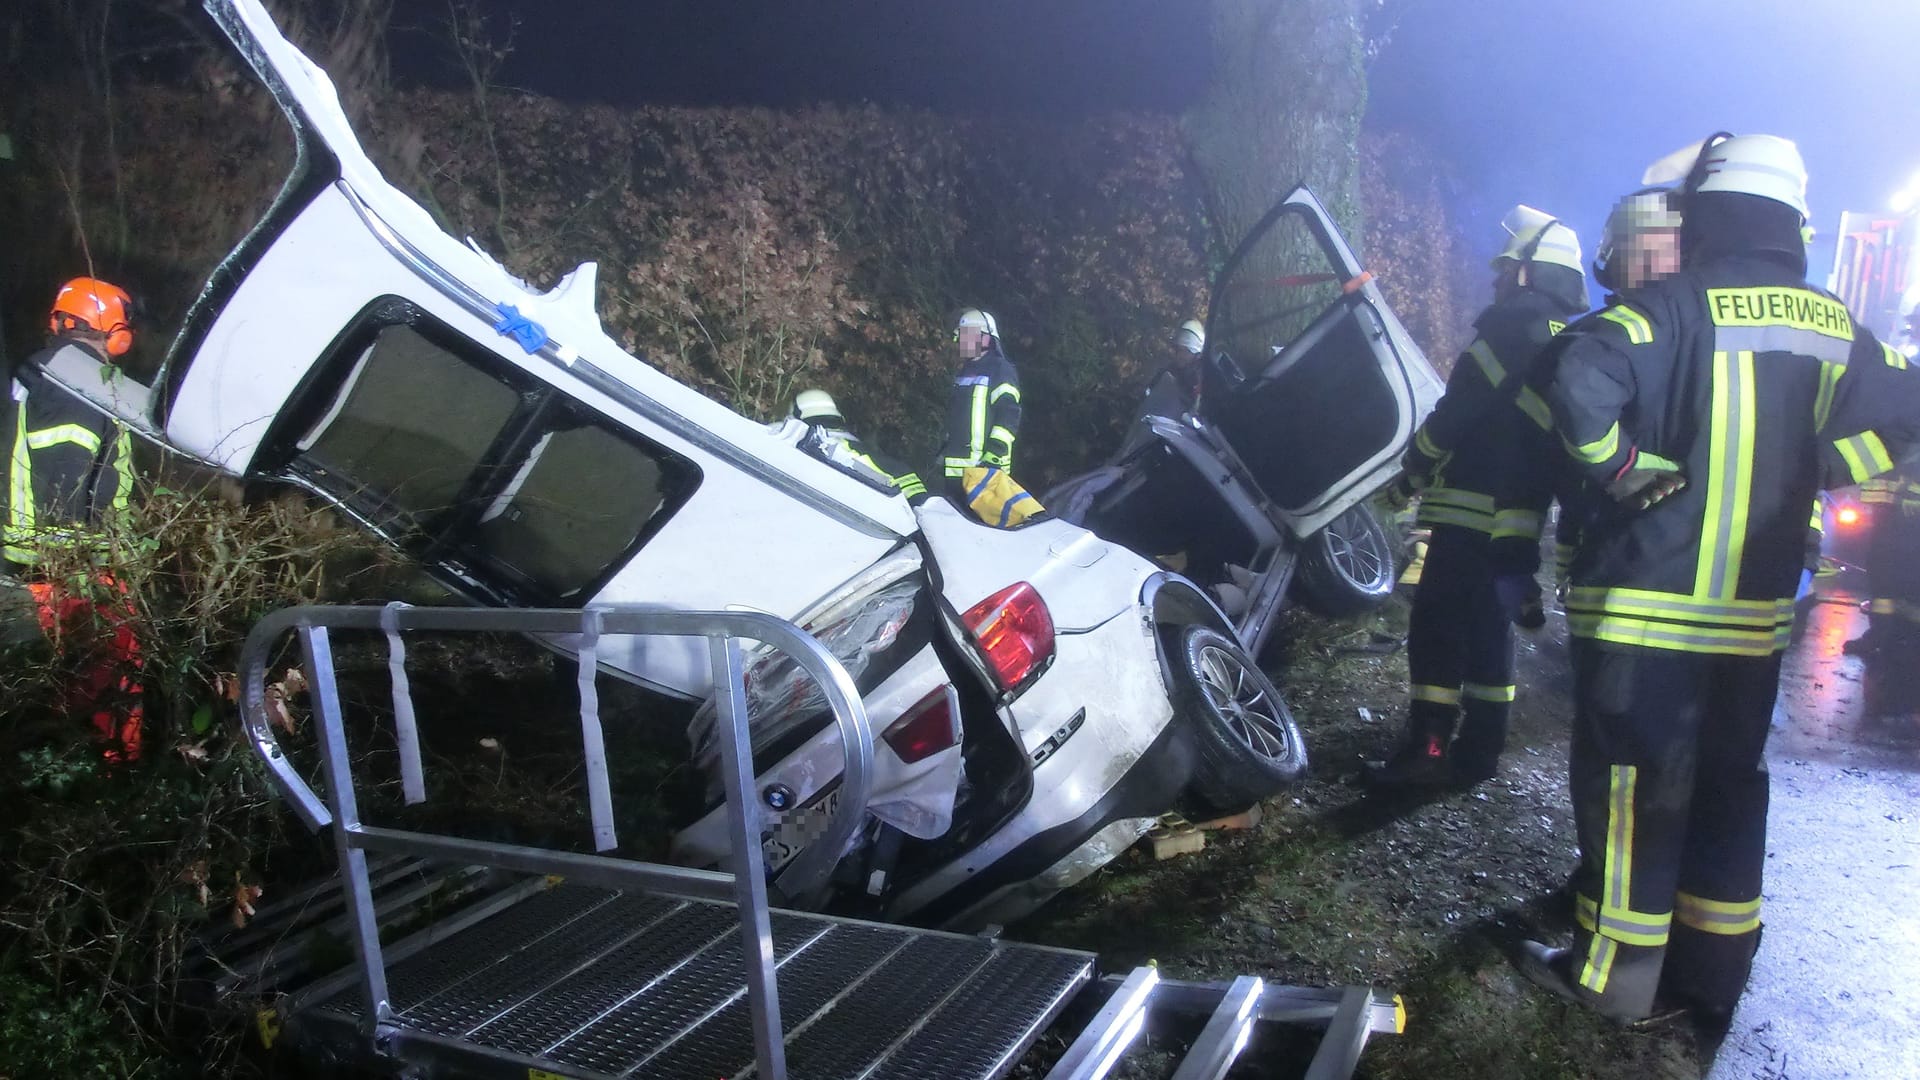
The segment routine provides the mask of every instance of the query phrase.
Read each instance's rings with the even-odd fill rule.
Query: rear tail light
[[[913,764],[958,744],[958,733],[950,687],[943,686],[936,689],[904,713],[882,732],[882,737],[904,764]]]
[[[1021,582],[995,593],[970,608],[962,618],[1003,691],[1012,692],[1038,674],[1055,653],[1055,630],[1050,614],[1042,598],[1030,584]]]

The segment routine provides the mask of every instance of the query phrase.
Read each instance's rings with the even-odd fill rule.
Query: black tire
[[[1176,689],[1174,702],[1180,722],[1188,724],[1196,751],[1194,773],[1187,792],[1199,809],[1225,814],[1237,813],[1283,790],[1302,776],[1308,764],[1304,740],[1284,699],[1247,653],[1229,637],[1207,626],[1195,625],[1170,629],[1168,643]]]
[[[1363,504],[1350,508],[1306,540],[1295,584],[1303,604],[1316,613],[1328,617],[1348,617],[1370,612],[1382,606],[1393,593],[1396,577],[1394,546],[1383,526],[1369,507]]]

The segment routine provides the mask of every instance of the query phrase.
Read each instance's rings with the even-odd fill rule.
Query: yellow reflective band
[[[969,456],[971,462],[977,463],[983,455],[987,424],[988,389],[983,383],[974,386],[971,392],[971,404]]]
[[[1755,438],[1754,354],[1715,352],[1714,359],[1709,466],[1705,478],[1706,504],[1693,593],[1698,596],[1731,599],[1737,588],[1746,540]]]
[[[1516,396],[1516,403],[1523,413],[1527,416],[1543,431],[1551,430],[1553,425],[1550,409],[1544,400],[1530,387],[1522,386]]]
[[[1445,457],[1445,452],[1433,443],[1427,428],[1423,426],[1415,434],[1415,445],[1419,452],[1427,458],[1437,460]]]
[[[1757,897],[1749,901],[1731,902],[1710,900],[1681,891],[1676,894],[1676,909],[1673,917],[1683,925],[1707,933],[1729,936],[1738,936],[1759,930],[1761,900]]]
[[[1591,464],[1597,464],[1609,460],[1619,450],[1620,436],[1620,426],[1616,421],[1601,438],[1589,443],[1577,445],[1563,438],[1563,442],[1574,457]]]
[[[1459,705],[1461,698],[1461,690],[1457,688],[1419,684],[1414,684],[1411,688],[1411,697],[1415,701],[1446,705]]]
[[[989,403],[997,403],[1004,397],[1010,397],[1018,404],[1021,400],[1021,395],[1018,387],[1010,383],[1002,383],[994,387],[989,399]]]
[[[1782,625],[1772,630],[1699,627],[1609,615],[1573,613],[1568,616],[1569,631],[1576,637],[1666,650],[1717,655],[1764,656],[1783,650],[1790,644],[1791,624]]]
[[[1612,965],[1618,953],[1618,944],[1606,936],[1595,934],[1591,937],[1588,952],[1579,979],[1582,986],[1597,994],[1605,993]]]
[[[1650,344],[1654,338],[1650,322],[1641,314],[1629,307],[1617,305],[1601,312],[1599,317],[1620,326],[1627,333],[1629,344],[1637,346]]]
[[[1844,304],[1808,290],[1785,287],[1707,289],[1706,296],[1712,320],[1718,326],[1751,327],[1782,327],[1810,331],[1833,338],[1851,341],[1856,335],[1850,315]]]
[[[1549,319],[1547,323],[1550,337],[1551,336],[1560,334],[1565,328],[1567,324],[1561,321]]]
[[[1476,339],[1467,351],[1475,359],[1489,383],[1496,387],[1502,386],[1506,379],[1508,373],[1484,339]]]
[[[100,437],[94,432],[77,424],[64,424],[26,433],[26,441],[29,448],[37,450],[68,443],[80,446],[92,453],[98,453],[101,446]]]
[[[1491,535],[1496,539],[1520,538],[1525,539],[1539,539],[1545,526],[1543,514],[1528,510],[1506,509],[1495,513]]]
[[[25,564],[37,561],[31,547],[37,528],[36,505],[32,484],[31,461],[27,437],[27,410],[25,401],[20,401],[17,410],[16,434],[10,454],[8,516],[4,531],[5,557],[10,561]]]
[[[125,511],[129,505],[135,482],[132,463],[132,442],[130,432],[123,426],[116,424],[114,463],[116,478],[115,490],[108,507],[109,511],[120,512]]]
[[[1896,600],[1887,598],[1875,598],[1870,602],[1869,613],[1875,615],[1893,615],[1897,609]]]
[[[1014,433],[1002,426],[994,425],[988,435],[988,440],[996,440],[1002,443],[1010,453],[1015,439]]]
[[[1675,621],[1728,623],[1738,626],[1770,627],[1793,618],[1793,599],[1752,600],[1704,598],[1682,594],[1619,587],[1577,586],[1569,591],[1567,605],[1569,611],[1580,613],[1602,613],[1635,616]]]
[[[1486,702],[1511,703],[1516,699],[1516,687],[1512,685],[1496,686],[1472,683],[1464,683],[1461,692],[1464,697]]]
[[[1495,509],[1495,499],[1490,495],[1464,489],[1441,487],[1434,487],[1423,492],[1422,496],[1424,504],[1444,504],[1491,516]]]
[[[1893,466],[1884,444],[1875,432],[1869,431],[1834,442],[1835,446],[1847,465],[1852,479],[1856,482],[1862,482],[1891,470]]]
[[[1822,362],[1820,373],[1820,382],[1815,402],[1816,431],[1823,430],[1830,416],[1834,396],[1839,379],[1845,370],[1843,366]]]
[[[1906,356],[1891,346],[1883,343],[1882,348],[1885,361],[1890,367],[1903,370],[1909,368],[1909,361]]]
[[[1603,908],[1594,900],[1584,895],[1578,895],[1576,906],[1576,917],[1579,925],[1593,933],[1600,934],[1625,944],[1653,947],[1665,946],[1669,939],[1674,913],[1648,914],[1622,909]]]
[[[1632,866],[1634,834],[1634,796],[1637,779],[1637,767],[1629,765],[1612,765],[1610,769],[1608,820],[1604,857],[1605,871],[1601,904],[1606,908],[1617,911],[1630,910]]]

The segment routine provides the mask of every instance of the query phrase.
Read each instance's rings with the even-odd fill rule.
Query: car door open
[[[1227,353],[1247,375],[1232,385],[1211,370],[1206,411],[1293,532],[1304,538],[1362,499],[1397,467],[1397,456],[1440,394],[1442,386],[1316,198],[1302,186],[1274,206],[1233,253],[1216,282],[1207,335],[1212,350]]]

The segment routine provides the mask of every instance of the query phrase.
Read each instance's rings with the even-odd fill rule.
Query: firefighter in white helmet
[[[890,480],[899,493],[916,505],[925,499],[928,493],[917,471],[890,456],[870,448],[859,436],[850,430],[837,404],[827,391],[819,389],[806,389],[796,395],[792,411],[793,417],[820,430],[824,437],[844,446],[851,456],[869,468]]]
[[[1012,477],[1014,451],[1022,414],[1019,375],[1003,350],[997,320],[990,312],[976,308],[964,311],[957,320],[952,340],[961,365],[956,373],[948,406],[946,436],[942,462],[945,494],[987,524],[1004,528],[1016,527],[1044,513],[1039,501]]]
[[[1507,244],[1494,260],[1495,300],[1475,321],[1476,339],[1455,364],[1444,396],[1414,436],[1395,492],[1403,500],[1420,493],[1419,524],[1432,530],[1408,626],[1410,701],[1405,732],[1396,748],[1362,775],[1374,786],[1437,785],[1483,781],[1495,774],[1515,693],[1513,624],[1535,628],[1545,619],[1535,576],[1548,493],[1543,485],[1529,482],[1545,406],[1523,386],[1544,348],[1569,319],[1588,306],[1580,245],[1573,230],[1545,212],[1521,205],[1503,220]]]
[[[1184,410],[1191,412],[1198,408],[1202,386],[1202,369],[1205,340],[1204,325],[1198,319],[1189,319],[1181,324],[1173,334],[1164,371],[1181,397]]]
[[[1630,293],[1571,327],[1546,398],[1566,452],[1610,506],[1589,522],[1572,570],[1567,612],[1573,640],[1576,711],[1569,777],[1582,859],[1576,878],[1577,927],[1571,949],[1526,942],[1518,960],[1523,973],[1541,985],[1622,1021],[1650,1016],[1656,1003],[1687,1006],[1701,1024],[1723,1030],[1743,990],[1759,938],[1768,784],[1763,757],[1806,539],[1806,511],[1820,488],[1856,484],[1884,471],[1920,442],[1920,372],[1856,323],[1843,304],[1805,283],[1805,171],[1795,144],[1776,136],[1719,134],[1643,182],[1680,182],[1682,271]]]
[[[994,467],[1011,472],[1021,417],[1021,394],[1018,372],[1003,350],[997,321],[990,312],[975,308],[964,311],[957,320],[952,340],[960,365],[955,375],[947,413],[946,440],[942,466],[948,492],[962,494],[962,478],[968,468]]]

